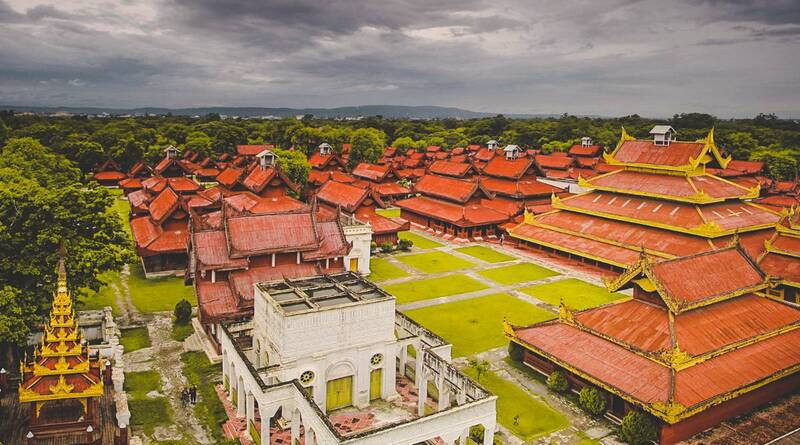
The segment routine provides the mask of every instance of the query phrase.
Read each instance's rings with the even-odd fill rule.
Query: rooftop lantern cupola
[[[518,158],[521,151],[521,148],[517,145],[508,145],[504,148],[504,152],[507,160],[513,160]]]
[[[177,158],[179,150],[175,147],[171,145],[164,150],[165,154],[166,152],[166,157],[169,158]]]
[[[489,151],[495,151],[498,146],[498,142],[495,140],[491,140],[487,142],[487,147]]]
[[[584,147],[588,147],[592,146],[592,139],[589,137],[582,137],[581,140],[581,146]]]
[[[673,127],[666,125],[655,125],[648,134],[653,135],[655,145],[663,146],[667,146],[672,142],[673,136],[676,132]]]
[[[327,155],[331,153],[332,147],[331,145],[326,142],[324,142],[319,145],[319,151],[320,155]]]
[[[275,153],[270,150],[264,150],[255,156],[259,161],[260,166],[262,169],[266,169],[275,165],[276,157]]]

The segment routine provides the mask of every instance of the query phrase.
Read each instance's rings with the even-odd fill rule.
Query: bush
[[[510,340],[508,348],[508,354],[510,359],[516,362],[523,362],[524,351],[522,347],[518,344]]]
[[[483,444],[485,430],[482,425],[476,425],[469,428],[469,435],[473,442],[477,444]],[[493,439],[493,444],[497,445],[501,445],[502,443],[496,435]]]
[[[400,240],[399,238],[397,245],[399,249],[405,251],[409,251],[413,245],[413,241],[406,239],[401,238]]]
[[[174,314],[176,322],[184,324],[188,323],[191,319],[192,315],[192,308],[191,303],[184,299],[181,299],[176,305],[174,310]]]
[[[606,400],[604,395],[601,391],[594,387],[584,387],[579,394],[579,401],[582,408],[591,415],[597,417],[603,414],[606,409]]]
[[[389,253],[393,251],[394,247],[391,242],[385,242],[380,245],[380,250],[384,253]]]
[[[376,251],[378,249],[378,245],[377,242],[373,241],[371,243],[371,249],[372,251]]]
[[[658,438],[658,429],[656,424],[649,415],[640,411],[631,411],[624,416],[620,426],[620,437],[626,442],[632,445],[641,445],[656,441]]]
[[[547,380],[547,384],[550,389],[556,392],[563,393],[569,389],[569,383],[566,378],[563,372],[559,370],[555,370],[548,376]]]

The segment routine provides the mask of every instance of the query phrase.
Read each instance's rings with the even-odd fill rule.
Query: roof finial
[[[740,242],[739,229],[737,228],[734,232],[733,236],[729,244],[730,247],[740,247]]]

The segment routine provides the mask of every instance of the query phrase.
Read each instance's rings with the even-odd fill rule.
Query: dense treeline
[[[353,144],[352,162],[375,160],[383,145],[420,149],[430,145],[438,145],[446,149],[496,139],[502,144],[515,144],[548,152],[565,150],[585,135],[608,147],[614,147],[623,125],[632,136],[645,137],[654,124],[669,124],[676,128],[680,140],[694,140],[705,136],[709,128],[715,127],[715,138],[718,145],[731,151],[736,159],[766,160],[770,175],[778,179],[791,179],[795,178],[800,151],[800,124],[794,121],[782,120],[773,115],[761,114],[752,119],[722,120],[706,114],[690,113],[676,115],[667,120],[653,120],[634,115],[617,118],[582,118],[566,115],[559,118],[539,119],[508,119],[501,115],[491,118],[464,120],[449,119],[433,120],[386,119],[371,117],[356,121],[340,121],[317,119],[307,115],[303,120],[289,119],[267,121],[222,119],[214,115],[198,118],[175,116],[93,119],[83,117],[55,118],[0,113],[0,142],[5,138],[31,137],[72,161],[85,173],[106,157],[113,157],[124,169],[143,158],[153,162],[161,157],[163,148],[169,144],[208,154],[234,151],[236,144],[273,143],[282,148],[294,147],[310,153],[321,142],[329,142],[336,152],[345,143]]]

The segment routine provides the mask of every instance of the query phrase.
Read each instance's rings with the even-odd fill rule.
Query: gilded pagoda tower
[[[68,432],[99,428],[98,403],[104,392],[102,363],[99,358],[90,356],[88,347],[79,328],[67,283],[66,269],[63,258],[59,261],[57,288],[54,294],[49,317],[44,326],[41,343],[35,346],[32,358],[26,357],[20,364],[21,382],[19,388],[19,402],[31,404],[31,410],[29,430],[38,437],[64,434]]]

